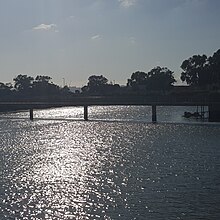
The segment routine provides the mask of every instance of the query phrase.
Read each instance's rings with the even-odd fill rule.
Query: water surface
[[[170,110],[162,111],[160,118],[164,121],[175,116],[176,121],[182,123],[160,123],[156,124],[148,123],[150,109],[145,107],[135,108],[111,108],[109,112],[105,107],[96,108],[92,107],[90,111],[91,121],[85,122],[81,120],[37,120],[30,122],[27,118],[28,112],[6,114],[1,120],[0,135],[0,219],[117,219],[220,219],[220,140],[220,127],[218,123],[214,124],[191,123],[185,124],[179,113],[180,109],[171,114]],[[38,111],[34,115],[40,118],[55,118],[80,119],[83,113],[81,108],[63,108]]]

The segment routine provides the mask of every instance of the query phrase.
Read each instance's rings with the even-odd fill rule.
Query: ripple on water
[[[219,127],[211,127],[187,125],[174,125],[134,123],[124,122],[85,122],[37,121],[31,124],[27,121],[18,122],[11,122],[5,121],[1,128],[0,146],[1,156],[1,164],[0,219],[7,219],[147,219],[195,219],[219,217],[220,188],[219,165],[220,152],[219,147]]]

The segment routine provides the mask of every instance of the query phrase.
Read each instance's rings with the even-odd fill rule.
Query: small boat
[[[203,116],[198,112],[190,113],[192,112],[184,112],[184,113],[183,117],[188,118],[193,117],[198,118]]]

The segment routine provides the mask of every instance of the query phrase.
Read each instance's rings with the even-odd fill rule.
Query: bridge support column
[[[88,121],[88,106],[84,106],[84,120],[87,121]]]
[[[214,104],[216,105],[211,105],[208,107],[209,113],[209,122],[220,122],[220,105]]]
[[[33,108],[31,108],[29,112],[30,112],[30,120],[33,121]]]
[[[156,105],[152,105],[152,122],[155,123],[157,122],[157,118],[156,109]]]

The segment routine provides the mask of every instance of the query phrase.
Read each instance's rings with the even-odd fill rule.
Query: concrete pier
[[[30,120],[33,121],[33,108],[31,108],[29,112],[30,112]]]
[[[155,123],[157,122],[157,118],[156,109],[156,105],[152,105],[152,122]]]
[[[215,104],[217,105],[209,105],[208,109],[209,111],[209,122],[220,122],[220,103],[219,105]]]
[[[88,121],[88,106],[84,106],[84,120],[87,121]]]

